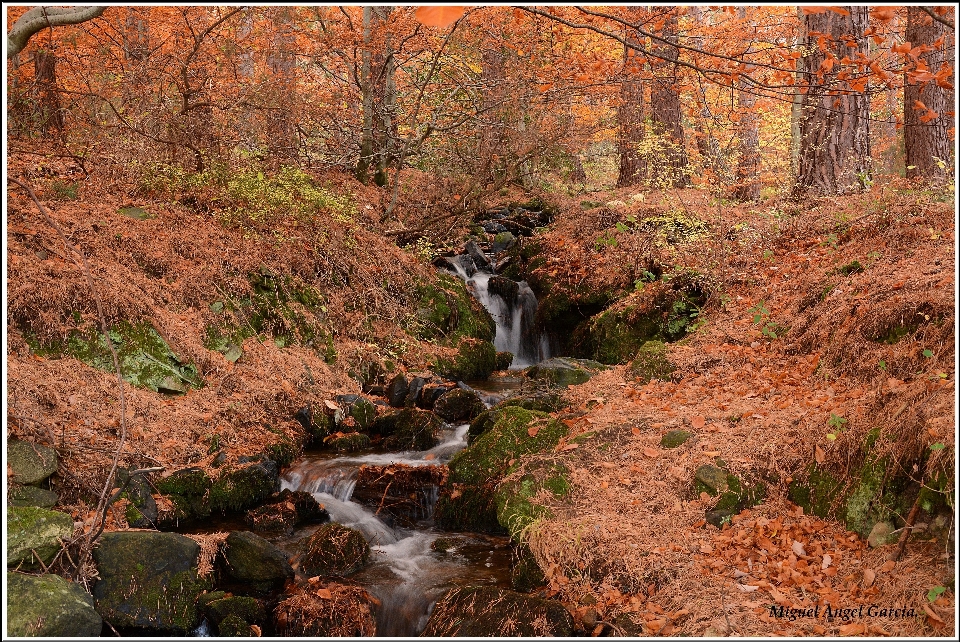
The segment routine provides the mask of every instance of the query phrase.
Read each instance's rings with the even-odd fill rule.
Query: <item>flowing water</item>
[[[462,534],[441,533],[432,527],[432,514],[438,488],[422,488],[421,504],[426,509],[413,528],[395,527],[371,509],[352,501],[360,465],[403,464],[409,466],[433,466],[446,463],[456,452],[465,447],[468,425],[464,424],[446,431],[439,445],[425,452],[375,453],[332,457],[324,454],[304,457],[282,475],[281,488],[311,492],[328,511],[332,520],[362,532],[371,546],[373,564],[351,578],[367,588],[380,602],[377,612],[377,636],[397,637],[417,635],[424,629],[434,602],[451,586],[492,584],[509,587],[510,548],[507,538]],[[305,534],[298,532],[279,545],[290,548]]]

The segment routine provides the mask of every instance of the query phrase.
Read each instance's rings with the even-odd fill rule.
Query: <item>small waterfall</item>
[[[490,271],[478,269],[471,255],[461,255],[447,258],[446,265],[449,270],[465,281],[468,290],[492,316],[496,325],[494,344],[497,350],[510,352],[515,356],[510,369],[521,369],[549,358],[549,348],[546,336],[536,330],[535,321],[538,304],[536,296],[526,281],[515,282],[497,275]]]
[[[424,506],[429,507],[423,524],[413,528],[392,527],[373,510],[351,500],[357,483],[359,468],[364,465],[382,465],[433,466],[447,462],[465,446],[469,424],[463,424],[444,431],[440,444],[429,450],[397,453],[371,453],[330,458],[305,457],[283,474],[280,487],[311,492],[330,514],[332,520],[360,531],[371,545],[374,561],[370,566],[351,578],[364,586],[381,601],[376,613],[378,637],[401,637],[418,635],[426,625],[432,604],[456,582],[472,576],[482,583],[496,582],[489,567],[486,575],[469,565],[476,566],[469,550],[461,555],[450,549],[442,556],[431,547],[441,534],[433,530],[429,521],[440,490],[434,486],[422,489]],[[509,568],[508,549],[504,544],[496,568]],[[461,535],[465,542],[489,556],[489,543],[472,542]]]

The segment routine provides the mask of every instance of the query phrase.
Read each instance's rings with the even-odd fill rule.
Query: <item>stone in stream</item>
[[[485,410],[485,406],[479,395],[474,391],[469,391],[458,388],[454,388],[442,395],[434,404],[433,412],[447,422],[452,423],[472,420],[478,415]]]
[[[277,464],[268,458],[257,462],[247,462],[225,470],[210,488],[209,500],[211,510],[223,513],[240,511],[257,505],[279,489],[279,472]]]
[[[506,370],[510,367],[514,359],[514,353],[507,351],[498,351],[496,354],[496,364],[495,368],[497,371]]]
[[[208,517],[211,513],[209,499],[209,491],[213,482],[201,468],[195,467],[189,467],[172,472],[165,477],[161,476],[156,482],[157,489],[172,503],[173,509],[158,515],[158,523],[163,526],[174,525],[181,521]]]
[[[571,615],[560,602],[548,600],[492,586],[467,586],[451,589],[438,601],[422,635],[428,637],[566,637],[572,636],[574,623]]]
[[[501,276],[491,276],[488,282],[488,292],[499,296],[509,305],[515,305],[519,295],[520,288],[517,282]]]
[[[504,230],[499,231],[493,242],[492,248],[493,252],[498,254],[511,248],[516,242],[516,237],[511,232]]]
[[[76,638],[81,637],[100,637],[103,620],[95,610],[93,598],[79,585],[51,573],[40,577],[7,571],[7,636],[14,637]]]
[[[466,252],[473,260],[478,270],[489,270],[491,266],[489,260],[476,242],[471,239],[464,246]]]
[[[100,578],[93,587],[93,595],[98,613],[116,629],[136,629],[157,634],[183,635],[195,628],[200,620],[197,602],[199,595],[212,587],[212,579],[199,577],[197,565],[200,547],[194,540],[178,534],[142,531],[104,533],[94,551],[94,558]]]
[[[382,416],[375,425],[375,429],[379,429],[382,434],[389,435],[382,441],[382,446],[386,449],[393,452],[412,450],[422,451],[430,449],[439,443],[438,436],[443,424],[441,420],[431,412],[414,408],[407,408],[396,413]]]
[[[302,544],[303,552],[300,563],[300,570],[309,576],[335,577],[345,577],[360,570],[369,563],[371,550],[361,532],[334,522],[330,522],[319,529]]]
[[[409,386],[409,390],[404,402],[404,406],[416,406],[424,386],[427,382],[426,378],[417,376],[412,379]]]
[[[436,401],[444,394],[451,389],[449,385],[445,384],[440,384],[428,383],[423,388],[416,404],[419,408],[427,410],[432,409]]]
[[[385,390],[387,399],[389,404],[394,407],[403,407],[409,390],[409,383],[403,373],[397,373],[388,383]]]
[[[32,570],[40,568],[40,563],[49,564],[61,548],[61,541],[67,540],[73,535],[74,525],[72,517],[65,513],[29,506],[22,507],[8,506],[6,522],[6,547],[8,567],[22,566],[23,570]]]
[[[359,469],[351,501],[372,508],[382,518],[387,515],[406,527],[413,527],[417,521],[426,519],[432,516],[436,492],[446,479],[446,468],[442,466],[409,466],[401,464],[389,465],[364,465]]]
[[[222,627],[222,623],[229,618],[237,618],[246,625],[253,624],[259,624],[265,621],[267,616],[265,605],[261,600],[247,596],[230,596],[223,594],[221,598],[208,601],[204,607],[204,611],[209,620],[219,628],[231,628],[229,621],[226,627]],[[224,631],[220,630],[221,636]]]
[[[585,383],[595,374],[609,368],[598,362],[586,359],[578,359],[566,357],[555,357],[528,368],[525,372],[527,377],[563,387]]]
[[[321,582],[296,586],[289,597],[280,602],[274,610],[273,619],[277,635],[288,637],[372,637],[376,635],[376,620],[373,612],[374,598],[362,587],[334,582]]]
[[[243,585],[248,586],[257,591],[267,590],[283,583],[294,576],[294,571],[289,562],[286,553],[268,541],[248,531],[236,531],[230,533],[225,542],[223,558],[225,562],[226,575]]]
[[[465,338],[460,341],[457,354],[451,358],[447,357],[438,358],[433,369],[437,373],[452,380],[486,380],[496,367],[496,349],[492,343],[470,338]]]

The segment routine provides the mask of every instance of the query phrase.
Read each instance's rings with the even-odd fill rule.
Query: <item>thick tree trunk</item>
[[[62,132],[64,124],[59,92],[57,85],[57,56],[54,51],[45,49],[38,49],[34,55],[36,84],[38,93],[37,110],[37,120],[40,131],[45,137],[55,132]]]
[[[479,146],[479,172],[485,181],[495,181],[503,176],[505,169],[507,137],[506,133],[507,107],[504,102],[506,94],[505,87],[506,78],[504,53],[499,38],[485,39],[481,47],[481,126]]]
[[[804,95],[801,90],[804,84],[805,73],[804,58],[802,57],[796,60],[796,71],[794,75],[795,89],[791,103],[791,141],[790,148],[791,170],[791,181],[796,184],[799,174],[799,167],[801,132],[801,120],[803,111]],[[798,6],[797,14],[800,24],[805,26],[803,10]],[[806,38],[799,38],[796,44],[801,51]]]
[[[618,109],[618,133],[619,173],[617,183],[617,188],[635,185],[642,181],[641,170],[640,146],[644,136],[644,100],[642,78],[642,66],[638,61],[637,52],[625,45],[623,77],[620,90],[620,103]],[[629,9],[632,20],[639,22],[642,16],[642,8],[634,6]],[[633,41],[637,43],[637,34],[633,33]]]
[[[295,160],[297,149],[295,122],[293,107],[296,103],[296,78],[295,57],[293,51],[295,40],[292,30],[295,7],[276,7],[271,9],[274,32],[270,49],[267,55],[267,65],[271,75],[271,94],[267,116],[267,139],[271,160],[278,166]]]
[[[360,155],[355,176],[362,182],[367,182],[369,170],[373,168],[375,185],[384,186],[388,183],[388,170],[395,157],[396,137],[395,109],[396,95],[394,54],[390,35],[386,28],[387,21],[393,10],[393,6],[364,6],[363,11],[363,50],[361,60],[361,90],[363,114]]]
[[[663,16],[663,26],[659,34],[663,41],[655,41],[652,47],[651,69],[653,73],[650,104],[651,135],[654,148],[647,156],[647,165],[654,164],[648,171],[654,184],[663,187],[687,187],[690,183],[687,156],[681,119],[681,106],[677,82],[678,68],[676,62],[679,57],[676,7],[660,7],[655,10]]]
[[[850,14],[844,16],[832,11],[810,14],[805,17],[807,38],[805,67],[809,72],[800,124],[799,172],[793,196],[797,198],[807,194],[828,195],[840,194],[865,189],[870,179],[869,99],[864,91],[856,91],[847,83],[836,80],[842,58],[868,54],[867,41],[863,34],[868,22],[868,6],[848,6],[841,8]]]
[[[904,131],[907,172],[907,177],[914,178],[934,179],[944,177],[955,160],[953,154],[953,141],[950,136],[949,129],[953,122],[954,100],[953,90],[942,87],[936,79],[923,82],[912,78],[909,69],[904,78]],[[943,24],[934,20],[918,7],[908,5],[905,40],[914,48],[921,47],[930,48],[917,59],[916,71],[927,71],[935,75],[948,65],[950,70],[949,77],[944,79],[952,88],[955,76],[953,69],[955,59],[953,34],[948,32]],[[938,47],[934,44],[942,37],[943,41]]]

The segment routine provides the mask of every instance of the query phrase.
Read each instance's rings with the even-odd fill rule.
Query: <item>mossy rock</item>
[[[520,407],[528,410],[532,410],[544,412],[558,412],[568,404],[559,392],[552,390],[540,390],[535,392],[525,394],[503,400],[492,407],[491,410],[497,410],[508,407]]]
[[[438,435],[443,426],[443,422],[431,412],[415,408],[405,408],[404,410],[391,414],[389,418],[390,426],[380,426],[385,430],[389,430],[390,434],[383,440],[382,444],[385,449],[396,452],[409,450],[422,451],[430,449],[439,443]]]
[[[573,618],[561,603],[491,586],[479,587],[466,586],[452,589],[438,601],[422,635],[428,637],[569,637],[573,635]]]
[[[52,573],[38,577],[7,571],[7,626],[6,635],[12,637],[77,638],[100,637],[103,620],[95,610],[93,598],[79,585]]]
[[[358,571],[368,564],[370,559],[370,547],[360,532],[332,521],[319,529],[304,543],[304,551],[301,561],[301,570],[310,576],[337,577],[347,576]]]
[[[266,610],[262,601],[248,596],[225,596],[222,598],[208,602],[205,606],[205,612],[208,618],[219,627],[224,620],[229,617],[238,617],[247,624],[263,622],[266,618]]]
[[[592,360],[563,357],[555,357],[528,368],[525,373],[528,378],[547,383],[555,386],[564,387],[586,383],[594,374],[607,369],[605,365]]]
[[[257,592],[267,590],[282,584],[294,576],[294,571],[289,562],[286,553],[265,539],[249,531],[236,531],[230,533],[225,542],[223,557],[225,575]]]
[[[93,595],[99,614],[115,628],[183,635],[195,628],[201,619],[197,604],[200,595],[212,587],[211,579],[198,577],[197,564],[200,546],[192,539],[174,533],[132,532],[105,533],[93,553],[100,579],[93,586]]]
[[[496,368],[496,350],[493,344],[489,341],[466,338],[459,342],[458,352],[452,359],[444,357],[437,359],[433,370],[442,376],[453,380],[467,381],[472,380],[486,380]]]
[[[498,521],[508,532],[515,541],[520,542],[526,529],[537,521],[552,517],[551,510],[532,501],[544,488],[549,491],[557,498],[562,498],[570,492],[571,486],[568,480],[569,470],[563,464],[547,462],[530,462],[523,467],[523,476],[511,478],[500,484],[495,493]]]
[[[12,474],[8,476],[9,481],[18,484],[32,485],[39,484],[55,473],[58,467],[58,457],[56,451],[52,448],[31,442],[12,439],[6,445],[8,471]]]
[[[376,635],[376,619],[374,613],[375,599],[363,588],[359,586],[329,582],[295,587],[291,596],[285,598],[275,608],[273,616],[276,634],[283,637],[326,638],[372,637]],[[322,589],[326,592],[322,595],[317,593]]]
[[[831,513],[833,505],[839,497],[843,489],[843,484],[826,470],[815,463],[811,463],[806,472],[805,478],[796,478],[789,484],[789,498],[796,504],[804,508],[805,513],[827,518]]]
[[[369,436],[365,434],[357,432],[352,432],[337,436],[336,434],[324,440],[328,446],[337,452],[358,452],[371,446],[371,440]]]
[[[531,411],[517,407],[508,407],[488,416],[494,423],[448,463],[450,473],[440,495],[435,512],[435,520],[440,527],[449,530],[471,530],[479,532],[503,532],[503,528],[497,518],[495,495],[496,486],[507,472],[511,462],[526,454],[551,451],[567,432],[566,427],[546,413]]]
[[[467,292],[465,284],[458,278],[448,274],[438,273],[433,284],[420,284],[416,289],[418,300],[416,337],[423,340],[443,340],[451,342],[467,337],[489,342],[493,340],[496,326],[493,319],[483,306]]]
[[[211,487],[209,495],[209,503],[211,510],[223,513],[240,511],[258,505],[279,489],[279,477],[277,464],[268,458],[258,462],[248,462],[230,470],[224,471]]]
[[[665,343],[658,341],[646,341],[637,352],[627,371],[641,382],[645,384],[654,379],[666,381],[670,379],[671,374],[676,370],[675,366],[669,361]]]
[[[250,624],[240,617],[236,615],[229,615],[220,622],[217,626],[217,632],[220,637],[242,637],[246,638],[259,637]]]
[[[739,478],[725,469],[709,464],[704,464],[695,471],[694,486],[695,493],[706,493],[711,496],[719,496],[718,501],[711,510],[707,511],[707,519],[718,526],[726,517],[731,516],[743,509],[760,503],[766,495],[766,486],[761,482],[751,485],[744,484]]]
[[[528,593],[546,585],[548,581],[543,571],[526,545],[521,545],[518,550],[517,558],[511,569],[511,587],[518,592]]]
[[[170,500],[174,507],[172,514],[159,516],[159,523],[164,526],[181,521],[186,521],[208,517],[211,513],[209,498],[209,491],[214,483],[201,468],[190,467],[178,470],[166,477],[162,477],[154,481],[158,491],[164,495]]]
[[[131,323],[124,320],[109,330],[110,338],[116,349],[124,381],[137,387],[165,393],[180,393],[203,385],[196,366],[180,360],[154,328],[147,322]],[[28,341],[37,354],[54,358],[69,356],[97,369],[110,373],[116,372],[111,351],[104,336],[97,331],[84,333],[76,330],[70,333],[65,341],[41,345],[26,334]]]
[[[8,567],[20,567],[26,570],[40,569],[40,563],[49,564],[61,548],[61,541],[69,540],[73,536],[74,524],[72,517],[65,513],[29,506],[20,507],[8,506],[6,522],[6,547]]]
[[[661,439],[661,446],[668,449],[677,448],[694,435],[692,433],[682,430],[673,430],[665,433]]]
[[[433,412],[444,420],[451,423],[472,420],[487,408],[476,392],[457,388],[453,388],[444,394],[434,403]]]
[[[59,500],[57,493],[34,486],[20,486],[10,489],[7,504],[10,506],[31,506],[49,509],[54,507]]]
[[[514,359],[514,353],[507,351],[498,351],[496,353],[495,370],[500,371],[509,369]]]

